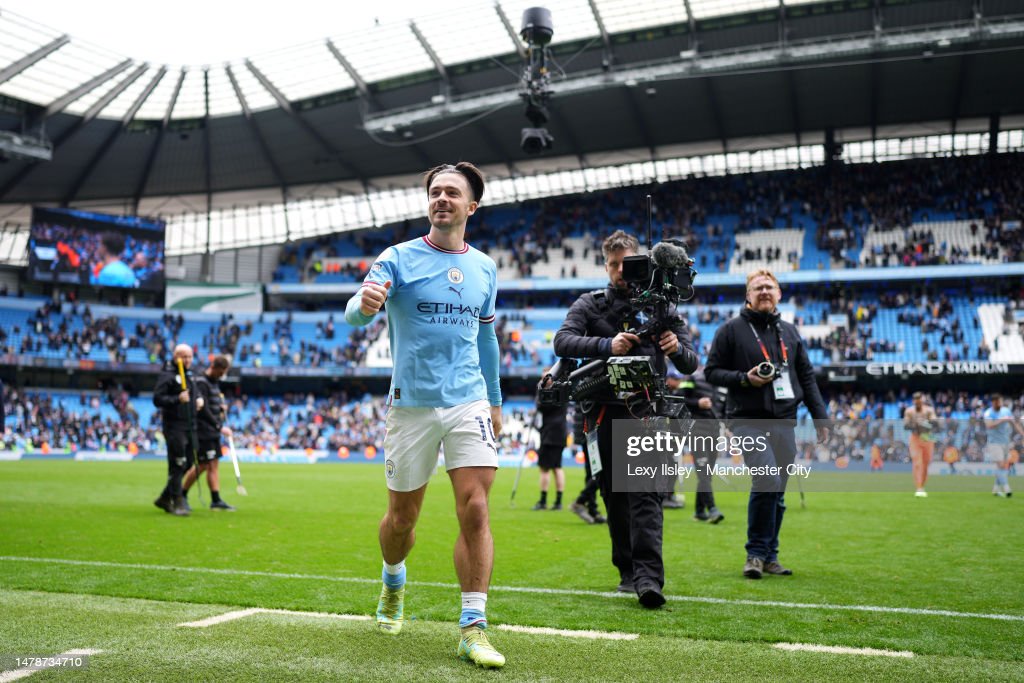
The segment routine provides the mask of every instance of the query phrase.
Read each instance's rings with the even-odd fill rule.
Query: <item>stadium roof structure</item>
[[[937,121],[944,131],[989,130],[992,122],[1024,114],[1024,24],[1024,7],[1019,0],[642,0],[501,0],[480,2],[454,13],[436,12],[357,33],[341,33],[289,49],[218,65],[186,66],[143,63],[0,10],[0,155],[12,139],[52,145],[52,161],[39,162],[12,157],[0,165],[0,204],[80,205],[114,199],[135,210],[144,198],[264,190],[287,198],[293,188],[327,183],[357,194],[411,176],[440,161],[465,159],[506,168],[511,176],[533,166],[593,165],[627,152],[632,160],[680,156],[680,150],[718,151],[823,141],[826,130],[861,129],[868,140],[881,127]],[[552,9],[555,32],[550,129],[556,148],[544,158],[529,157],[520,148],[520,129],[527,124],[519,96],[525,46],[517,35],[523,9],[540,4]]]

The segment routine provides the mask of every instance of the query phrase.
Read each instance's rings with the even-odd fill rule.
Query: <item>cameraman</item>
[[[555,353],[558,357],[593,359],[627,355],[654,356],[655,371],[665,376],[667,356],[678,370],[685,373],[693,372],[698,364],[686,322],[674,312],[667,324],[668,329],[655,339],[643,339],[625,330],[638,326],[630,300],[630,290],[623,276],[623,258],[638,254],[639,244],[636,238],[619,229],[604,241],[602,249],[610,282],[608,288],[584,294],[572,306],[554,340]],[[612,477],[612,429],[614,420],[634,418],[624,404],[609,389],[606,394],[596,398],[583,416],[585,433],[596,429],[601,468],[596,474],[607,511],[607,520],[612,543],[612,561],[620,573],[619,592],[636,592],[642,606],[652,608],[663,605],[664,568],[662,558],[662,535],[663,519],[660,493],[627,493],[614,491]]]
[[[733,436],[762,438],[769,446],[763,451],[752,449],[743,453],[747,467],[777,466],[782,468],[780,475],[753,476],[748,506],[747,557],[743,572],[747,578],[760,579],[762,574],[791,575],[791,571],[778,562],[779,535],[785,510],[784,494],[788,476],[785,468],[794,462],[796,454],[795,429],[798,405],[804,401],[814,420],[827,420],[827,411],[816,383],[805,345],[795,325],[782,321],[777,306],[781,298],[781,289],[775,276],[767,269],[751,272],[747,278],[746,305],[740,314],[719,327],[713,340],[704,372],[709,383],[730,389],[725,417],[734,420],[775,420],[769,430],[755,423],[732,423]],[[827,427],[818,424],[818,441],[823,443],[827,436]],[[758,372],[760,366],[769,373],[767,377]]]

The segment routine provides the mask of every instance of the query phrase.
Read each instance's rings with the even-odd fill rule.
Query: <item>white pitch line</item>
[[[319,612],[300,611],[280,609],[262,609],[261,612],[271,614],[277,614],[297,616],[325,618],[350,621],[371,621],[373,617],[366,615],[342,614]]]
[[[0,683],[7,683],[21,679],[30,676],[34,673],[45,669],[58,668],[54,665],[48,665],[44,664],[37,667],[25,667],[0,673]],[[54,659],[101,654],[104,651],[97,649],[74,649],[51,657]]]
[[[250,608],[241,610],[235,610],[197,621],[178,624],[179,627],[203,628],[247,617],[256,614],[279,614],[306,617],[327,618],[354,621],[370,621],[372,617],[365,615],[340,614],[276,609]],[[546,627],[534,627],[510,624],[496,624],[495,629],[513,632],[540,635],[552,635],[575,638],[618,640],[630,641],[639,638],[639,634],[588,630],[571,630]]]
[[[367,615],[338,614],[321,612],[309,612],[279,609],[259,608],[249,608],[240,610],[235,610],[196,621],[178,624],[179,627],[203,628],[239,619],[256,614],[277,614],[310,617],[327,618],[352,621],[367,621],[372,618]]]
[[[909,651],[898,651],[870,648],[854,648],[850,647],[795,643],[775,643],[774,647],[778,649],[790,651],[804,651],[835,654],[843,654],[877,656],[883,656],[901,658],[911,658],[915,656],[913,652]]]
[[[247,608],[249,609],[236,610],[195,621],[182,623],[178,624],[179,627],[204,628],[218,624],[238,619],[265,611],[261,608]]]
[[[576,630],[558,629],[547,627],[534,627],[510,624],[497,624],[493,628],[506,631],[539,635],[554,635],[574,638],[620,640],[630,641],[639,638],[639,634],[618,632],[608,632],[589,630]]]
[[[666,599],[671,602],[688,602],[706,604],[750,606],[805,610],[827,610],[951,617],[1024,622],[1024,615],[996,613],[977,613],[938,609],[820,603],[803,603],[763,600],[719,598],[699,596],[666,595]],[[92,561],[57,558],[39,558],[12,556],[0,556],[0,561],[132,569],[151,571],[166,571],[237,576],[252,576],[273,578],[372,584],[380,585],[380,578],[332,576],[247,570]],[[545,588],[525,586],[491,586],[491,591],[532,594],[595,597],[614,599],[636,599],[631,594],[572,589]],[[458,584],[438,582],[410,581],[407,585],[432,587],[459,590]]]

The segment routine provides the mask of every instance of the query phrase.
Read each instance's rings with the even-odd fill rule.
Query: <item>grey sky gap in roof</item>
[[[432,13],[358,33],[338,34],[287,49],[211,66],[158,65],[141,63],[0,10],[0,131],[44,121],[46,134],[55,144],[54,162],[33,166],[16,160],[0,165],[0,202],[73,202],[88,199],[210,192],[344,180],[362,180],[417,171],[438,160],[459,157],[509,164],[521,159],[517,130],[525,124],[519,107],[509,107],[462,128],[458,135],[440,135],[453,121],[425,124],[405,133],[420,144],[385,149],[361,130],[365,115],[424,105],[439,96],[462,97],[494,88],[515,89],[519,47],[501,16],[517,31],[523,8],[542,3],[553,11],[556,55],[569,77],[609,66],[611,72],[675,59],[696,46],[701,57],[803,40],[825,44],[839,36],[944,25],[994,26],[1024,12],[1021,0],[840,0],[809,2],[762,0],[483,0],[470,11]],[[884,60],[859,59],[822,69],[829,55],[801,68],[771,68],[765,73],[728,73],[656,82],[656,94],[630,85],[554,98],[551,126],[559,152],[579,155],[630,147],[649,148],[700,140],[721,141],[725,147],[736,137],[817,131],[831,127],[1002,115],[1024,112],[1024,91],[1004,84],[1024,82],[1020,35],[979,32],[975,41],[924,59],[919,41]]]

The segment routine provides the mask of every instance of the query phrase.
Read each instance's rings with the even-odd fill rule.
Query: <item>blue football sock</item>
[[[395,566],[399,570],[395,573],[390,573],[386,565],[382,571],[382,580],[385,585],[392,589],[398,589],[404,587],[406,580],[406,570],[404,561]]]
[[[459,624],[461,629],[473,625],[478,625],[486,629],[487,623],[485,613],[485,609],[487,596],[486,593],[474,592],[462,592],[462,610]]]

